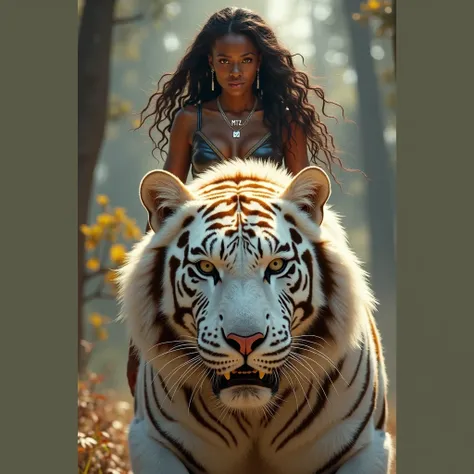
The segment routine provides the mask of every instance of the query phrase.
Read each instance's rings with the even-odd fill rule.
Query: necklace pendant
[[[233,131],[233,138],[240,138],[240,130],[236,131]]]

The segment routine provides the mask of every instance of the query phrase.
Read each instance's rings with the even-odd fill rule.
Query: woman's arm
[[[300,125],[293,122],[290,124],[291,132],[291,139],[288,141],[288,135],[285,130],[283,134],[284,155],[286,168],[294,175],[295,175],[310,164],[309,163],[307,152],[307,141],[305,133]]]
[[[191,161],[191,145],[193,132],[196,126],[196,108],[192,106],[188,106],[177,113],[171,129],[170,136],[168,156],[163,167],[163,169],[173,174],[185,183],[189,172]]]

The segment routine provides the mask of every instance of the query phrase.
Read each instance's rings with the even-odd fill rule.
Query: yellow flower
[[[136,61],[140,60],[140,52],[139,45],[131,43],[132,44],[129,44],[125,51],[125,58],[129,60]]]
[[[117,276],[115,271],[113,270],[109,270],[105,275],[105,280],[106,282],[111,284],[115,284],[115,280]]]
[[[110,259],[115,263],[120,265],[124,262],[126,253],[126,249],[124,245],[120,244],[114,244],[110,249]]]
[[[95,312],[89,316],[89,321],[93,327],[98,328],[103,325],[103,319],[101,315],[99,313]]]
[[[381,6],[381,2],[376,0],[369,0],[367,3],[367,5],[368,9],[374,11],[374,10],[378,10]]]
[[[142,235],[142,231],[137,227],[134,227],[133,230],[133,236],[135,240],[137,240],[141,239]]]
[[[134,219],[128,219],[126,223],[126,227],[124,231],[124,237],[127,239],[133,239],[138,240],[140,239],[142,235],[141,231],[136,224],[136,220]]]
[[[102,341],[107,340],[108,336],[108,334],[106,330],[102,327],[98,328],[97,328],[96,332],[97,336],[98,339]]]
[[[88,260],[86,264],[87,268],[92,271],[96,271],[100,269],[100,263],[98,259],[96,258],[92,258]]]
[[[133,225],[128,225],[125,230],[124,233],[124,237],[127,239],[132,239],[139,240],[141,237],[141,231],[137,226]]]
[[[123,233],[124,238],[127,240],[129,240],[133,238],[133,234],[130,228],[126,228]]]
[[[119,107],[122,113],[129,113],[132,109],[132,105],[130,101],[124,101],[120,103]]]
[[[121,222],[122,221],[126,219],[126,213],[124,208],[118,207],[119,208],[115,208],[114,213],[116,219]]]
[[[97,244],[96,243],[96,242],[90,239],[87,239],[85,242],[85,249],[88,251],[95,249]]]
[[[111,230],[108,235],[108,240],[113,243],[117,241],[117,233],[113,230]]]
[[[96,221],[99,226],[103,227],[107,227],[115,223],[115,217],[110,214],[106,213],[102,213],[97,216]]]
[[[133,231],[133,237],[137,240],[138,240],[142,237],[142,233],[140,229],[136,226],[134,226]]]
[[[109,109],[108,114],[109,112],[109,117],[114,118],[118,116],[119,112],[119,108],[117,104],[109,104]]]
[[[83,225],[80,226],[80,231],[81,231],[83,235],[88,236],[90,235],[91,229],[89,226],[83,224]]]
[[[138,128],[140,126],[141,120],[138,118],[137,118],[133,120],[132,123],[133,128]]]
[[[102,236],[102,229],[99,225],[95,225],[90,228],[90,236],[94,241],[98,241]]]
[[[102,195],[102,194],[97,196],[96,201],[100,206],[104,206],[104,207],[108,205],[109,203],[109,199],[106,195]]]

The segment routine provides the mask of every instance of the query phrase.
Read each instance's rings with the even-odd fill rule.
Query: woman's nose
[[[233,68],[232,66],[231,74],[235,76],[236,76],[240,75],[241,71],[240,72],[240,67],[239,63],[234,63]]]

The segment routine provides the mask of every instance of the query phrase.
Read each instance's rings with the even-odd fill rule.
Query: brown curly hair
[[[246,35],[256,46],[261,53],[260,78],[261,88],[258,92],[254,83],[254,94],[259,96],[262,102],[264,113],[264,122],[270,130],[274,146],[282,149],[282,131],[286,130],[286,136],[291,140],[291,122],[300,125],[307,138],[311,162],[325,166],[334,178],[338,182],[332,171],[332,165],[336,163],[347,171],[354,171],[345,168],[340,158],[336,156],[333,137],[308,99],[308,95],[311,90],[322,102],[321,111],[325,117],[335,118],[324,111],[328,103],[340,107],[344,118],[344,109],[338,104],[327,100],[321,87],[311,85],[307,74],[296,69],[293,60],[294,55],[280,45],[273,31],[259,15],[248,9],[232,7],[227,7],[213,14],[198,34],[180,62],[174,74],[164,74],[158,83],[158,91],[152,94],[145,108],[141,111],[139,129],[150,116],[154,120],[147,132],[155,145],[153,152],[159,149],[162,155],[168,142],[166,134],[170,132],[175,117],[180,108],[217,99],[221,92],[221,86],[216,82],[214,91],[211,90],[210,70],[208,60],[211,49],[217,39],[229,33]],[[155,128],[162,136],[157,143],[153,138],[152,133]],[[160,93],[159,86],[165,77],[170,77]],[[324,156],[320,157],[320,151]]]

